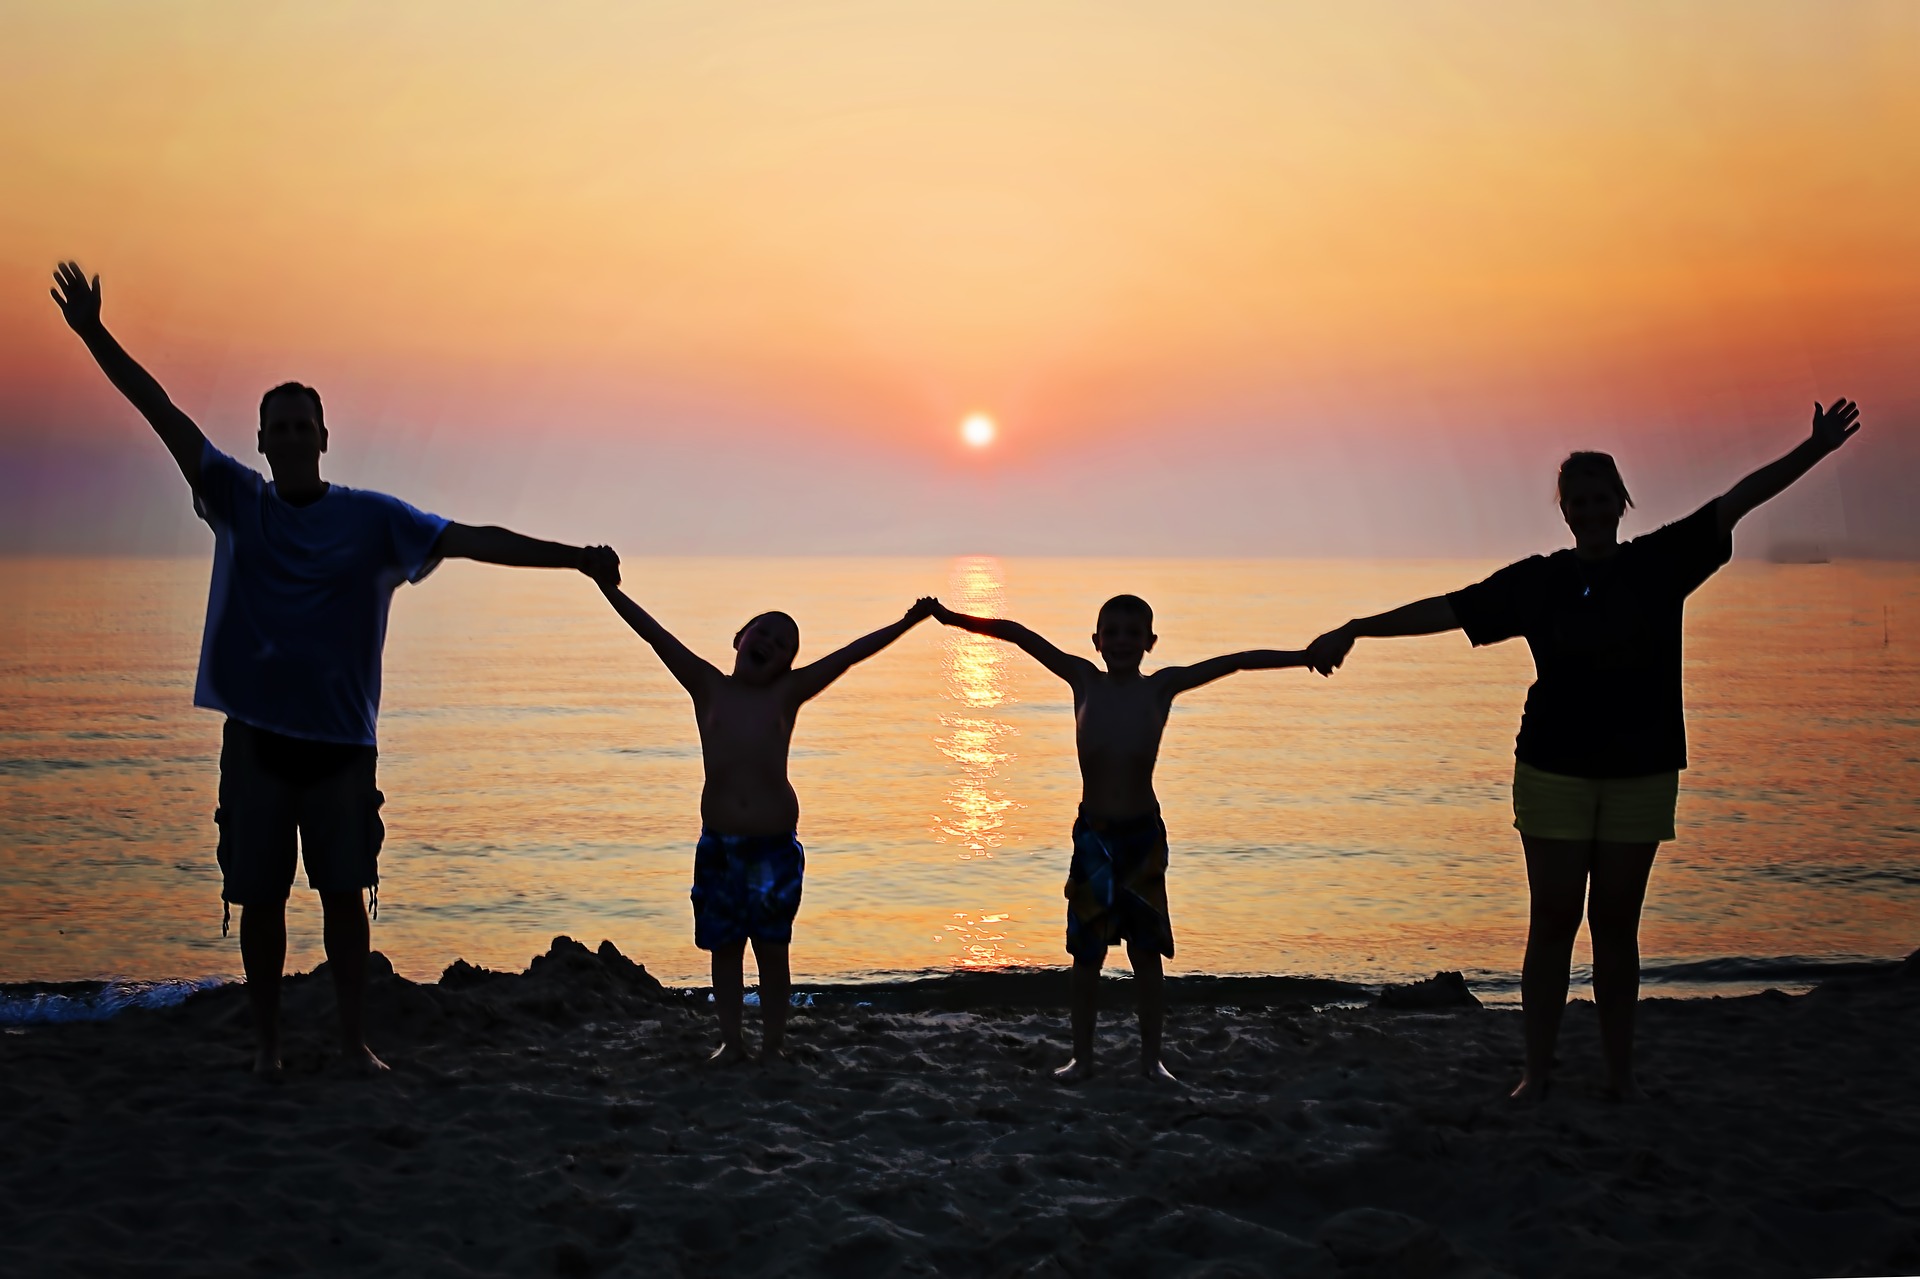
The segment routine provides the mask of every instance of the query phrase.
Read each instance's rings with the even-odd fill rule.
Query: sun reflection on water
[[[999,642],[956,628],[948,628],[943,659],[944,695],[954,706],[940,715],[944,734],[936,739],[937,747],[960,768],[944,799],[949,810],[936,821],[943,841],[959,844],[961,860],[992,856],[1002,842],[1006,815],[1017,805],[994,783],[1002,767],[1015,757],[1010,740],[1018,734],[1013,726],[990,712],[1012,700],[1006,681],[1007,652]],[[997,617],[1004,599],[1004,583],[999,562],[989,556],[958,559],[951,570],[947,603],[958,611]]]

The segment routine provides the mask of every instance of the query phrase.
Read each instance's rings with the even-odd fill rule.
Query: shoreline
[[[381,967],[368,988],[369,1038],[394,1071],[375,1081],[342,1073],[332,1052],[332,994],[323,972],[286,982],[283,1084],[252,1078],[245,992],[217,986],[164,1009],[0,1033],[0,1145],[7,1149],[0,1273],[225,1274],[302,1268],[379,1275],[1307,1274],[1324,1276],[1807,1275],[1920,1273],[1920,1042],[1920,953],[1889,971],[1831,981],[1805,995],[1648,1002],[1641,1012],[1644,1103],[1604,1101],[1593,1006],[1569,1006],[1554,1095],[1540,1107],[1506,1102],[1521,1057],[1518,1013],[1466,1004],[1315,1007],[1311,987],[1268,986],[1268,1004],[1227,1005],[1199,985],[1169,1011],[1167,1060],[1183,1083],[1158,1088],[1128,1070],[1138,1043],[1126,1014],[1102,1017],[1100,1076],[1078,1087],[1052,1081],[1068,1042],[1064,1009],[1018,1006],[1044,991],[988,981],[903,989],[900,1005],[818,998],[793,1016],[786,1063],[711,1068],[712,1013],[616,951],[560,939],[519,974],[452,965],[440,982],[422,986]]]

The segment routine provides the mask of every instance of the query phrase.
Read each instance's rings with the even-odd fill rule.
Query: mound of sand
[[[1920,1271],[1920,1089],[1915,1089],[1920,965],[1795,996],[1648,1003],[1642,1023],[1649,1102],[1624,1108],[1598,1100],[1598,1044],[1590,1005],[1569,1014],[1558,1095],[1539,1109],[1504,1102],[1520,1056],[1518,1014],[1470,1007],[1444,981],[1412,1011],[1358,1006],[1337,985],[1175,981],[1168,1060],[1186,1085],[1159,1089],[1129,1076],[1131,1026],[1110,1017],[1100,1045],[1112,1074],[1072,1089],[1051,1082],[1067,1034],[1058,1004],[1040,1002],[1063,974],[1002,975],[822,992],[794,1018],[789,1064],[712,1070],[702,1060],[715,1037],[704,996],[668,991],[608,944],[593,952],[563,937],[523,975],[453,965],[437,985],[416,985],[383,968],[370,990],[372,1041],[395,1071],[377,1082],[347,1077],[330,1066],[331,996],[324,978],[293,978],[287,990],[289,1080],[275,1087],[249,1077],[244,992],[230,986],[104,1023],[15,1028],[0,1036],[0,1273],[41,1274],[689,1275],[1829,1275]]]

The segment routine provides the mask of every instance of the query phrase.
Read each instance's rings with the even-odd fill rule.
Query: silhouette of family
[[[798,668],[799,626],[786,612],[760,612],[735,633],[729,672],[698,656],[620,589],[619,557],[608,546],[569,546],[428,514],[396,498],[324,481],[319,464],[330,443],[319,393],[295,381],[272,387],[261,399],[256,443],[271,480],[218,449],[103,326],[99,280],[69,261],[56,268],[52,297],[107,377],[147,420],[177,463],[216,542],[194,704],[224,714],[216,824],[224,902],[240,907],[240,942],[261,1075],[279,1074],[279,994],[286,949],[285,912],[299,859],[320,899],[344,1056],[369,1074],[387,1069],[365,1042],[363,1004],[382,835],[376,740],[383,644],[392,592],[451,558],[585,573],[691,697],[705,769],[691,892],[697,946],[710,952],[723,1062],[743,1059],[744,952],[751,945],[760,977],[763,1054],[781,1054],[790,990],[789,948],[806,866],[786,761],[799,708],[927,617],[1016,645],[1071,688],[1082,789],[1066,876],[1066,948],[1071,957],[1072,1058],[1055,1075],[1072,1082],[1094,1071],[1096,988],[1108,948],[1124,941],[1134,972],[1143,1074],[1162,1081],[1163,960],[1175,954],[1167,897],[1168,839],[1152,777],[1174,697],[1238,671],[1300,667],[1330,676],[1360,640],[1461,630],[1475,647],[1524,636],[1536,663],[1514,751],[1513,808],[1527,867],[1530,913],[1522,982],[1526,1061],[1515,1099],[1546,1097],[1578,925],[1587,919],[1610,1093],[1631,1099],[1640,910],[1659,843],[1672,840],[1680,772],[1688,766],[1680,669],[1685,599],[1731,557],[1733,527],[1858,432],[1859,408],[1847,399],[1815,408],[1808,438],[1684,518],[1622,543],[1617,528],[1632,499],[1610,455],[1575,451],[1558,470],[1558,500],[1575,545],[1504,567],[1483,581],[1335,627],[1299,650],[1252,650],[1146,673],[1140,667],[1157,640],[1148,602],[1123,594],[1100,605],[1091,640],[1101,664],[1064,651],[1016,621],[957,614],[932,597],[917,600],[898,621]]]

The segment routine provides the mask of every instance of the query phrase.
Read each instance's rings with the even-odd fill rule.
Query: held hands
[[[578,568],[604,590],[610,590],[620,585],[619,556],[610,546],[599,545],[582,548]]]
[[[1330,676],[1333,670],[1340,667],[1352,649],[1356,636],[1344,625],[1320,636],[1307,647],[1307,666],[1324,677]]]
[[[1842,398],[1824,410],[1816,401],[1812,423],[1811,440],[1825,452],[1837,450],[1842,444],[1860,429],[1858,404]]]
[[[68,261],[60,264],[54,273],[55,287],[50,293],[70,327],[78,333],[99,326],[101,313],[101,291],[98,275],[94,276],[91,282],[76,262]]]
[[[920,597],[909,609],[905,615],[905,619],[915,623],[930,616],[935,616],[940,606],[934,597]]]

